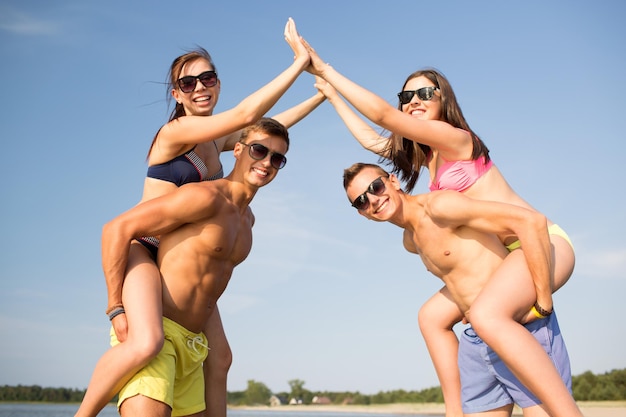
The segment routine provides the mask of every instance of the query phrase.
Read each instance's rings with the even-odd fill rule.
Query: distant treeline
[[[314,398],[321,399],[333,404],[376,404],[401,403],[443,402],[441,391],[439,387],[433,387],[418,391],[394,390],[371,395],[363,394],[356,392],[339,392],[309,391],[304,388],[304,382],[299,380],[289,381],[292,388],[291,394],[286,392],[273,394],[263,383],[248,380],[248,387],[246,391],[228,392],[228,401],[230,405],[253,405],[262,403],[267,404],[271,395],[285,403],[295,400],[304,404],[311,404]],[[573,390],[574,398],[578,401],[613,401],[626,400],[626,368],[596,375],[589,371],[573,377]],[[74,403],[81,402],[86,390],[63,388],[45,388],[36,385],[30,386],[11,386],[5,385],[0,387],[0,401],[11,402],[37,402]]]

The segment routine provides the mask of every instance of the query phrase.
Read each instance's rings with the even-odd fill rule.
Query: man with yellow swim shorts
[[[264,118],[244,130],[233,151],[236,160],[232,172],[223,179],[186,184],[166,195],[141,203],[104,225],[102,239],[102,261],[108,292],[110,318],[131,312],[131,305],[123,306],[122,285],[128,264],[129,247],[133,239],[143,236],[160,236],[157,264],[162,280],[163,325],[165,337],[164,345],[159,354],[147,365],[138,371],[120,392],[119,410],[122,417],[137,416],[163,417],[199,415],[205,408],[202,363],[208,352],[207,340],[202,331],[227,285],[235,267],[247,257],[251,250],[254,216],[249,205],[259,188],[271,182],[286,162],[285,154],[289,146],[288,132],[284,126],[272,119]],[[120,348],[123,343],[111,349]]]
[[[124,403],[124,401],[137,395],[142,395],[169,405],[176,412],[171,415],[189,415],[205,409],[204,395],[204,380],[202,366],[208,352],[208,343],[204,333],[192,333],[174,321],[164,317],[163,321],[164,337],[164,345],[158,355],[147,365],[134,375],[131,381],[125,385],[119,393],[118,406]],[[113,330],[111,330],[111,345],[114,346],[119,343]]]

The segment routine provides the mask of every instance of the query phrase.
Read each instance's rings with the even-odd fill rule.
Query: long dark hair
[[[413,189],[418,179],[421,169],[426,165],[428,156],[431,151],[431,147],[403,137],[392,132],[389,138],[388,147],[385,151],[385,155],[388,155],[388,164],[393,166],[392,172],[406,183],[405,190],[409,194]],[[484,162],[490,161],[488,148],[476,133],[472,131],[464,117],[453,90],[449,82],[443,74],[434,68],[426,68],[410,74],[405,81],[402,87],[403,91],[408,81],[421,76],[425,77],[439,88],[441,99],[441,120],[446,122],[453,126],[464,130],[470,133],[473,143],[472,159],[475,160],[482,156],[486,157]],[[398,109],[402,110],[402,104],[398,103]]]

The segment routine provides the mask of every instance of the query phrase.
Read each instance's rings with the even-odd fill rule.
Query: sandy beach
[[[415,415],[424,414],[444,415],[444,408],[443,404],[435,403],[417,403],[413,404],[392,404],[367,406],[353,405],[338,406],[334,405],[299,405],[297,406],[287,405],[275,407],[262,407],[274,411],[313,411],[365,413],[398,414],[411,414]],[[604,402],[580,402],[578,403],[585,417],[626,417],[626,401],[608,401]],[[515,408],[513,416],[522,416],[521,409]],[[236,407],[243,409],[260,409],[260,407]]]

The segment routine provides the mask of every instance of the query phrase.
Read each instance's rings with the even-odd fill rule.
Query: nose
[[[194,91],[198,90],[198,84],[200,84],[200,86],[199,90],[201,90],[206,89],[206,88],[202,82],[201,82],[199,78],[196,78],[196,83],[194,87]]]
[[[414,93],[413,96],[410,101],[409,104],[414,103],[419,104],[420,102],[420,100],[417,93]]]

